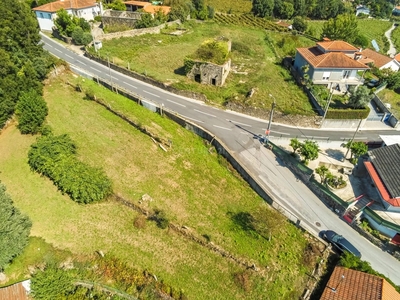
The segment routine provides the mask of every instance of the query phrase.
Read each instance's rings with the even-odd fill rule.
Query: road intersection
[[[388,277],[400,286],[400,262],[387,253],[376,247],[353,230],[334,213],[300,181],[295,176],[289,169],[285,167],[285,163],[279,159],[270,151],[261,145],[259,137],[263,135],[268,127],[268,121],[244,115],[236,112],[223,110],[209,106],[200,101],[176,95],[164,90],[119,73],[107,67],[71,51],[46,36],[42,35],[42,40],[46,50],[69,63],[74,71],[89,77],[98,77],[112,82],[123,88],[151,101],[157,105],[162,105],[204,128],[219,138],[260,183],[263,189],[270,195],[272,199],[291,214],[306,224],[309,231],[315,234],[322,230],[331,229],[343,235],[355,245],[361,252],[364,260],[368,261],[374,269]],[[354,131],[338,130],[319,130],[279,124],[274,123],[270,135],[272,141],[277,137],[288,139],[295,137],[303,139],[312,139],[333,145],[337,145],[353,137]],[[356,136],[358,140],[369,141],[378,141],[380,134],[390,135],[400,133],[390,130],[364,130]]]

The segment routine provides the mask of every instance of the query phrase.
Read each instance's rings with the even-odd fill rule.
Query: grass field
[[[133,226],[133,221],[137,213],[117,203],[110,201],[89,205],[79,205],[57,191],[50,181],[30,171],[27,161],[28,148],[35,140],[35,136],[21,136],[13,125],[0,135],[0,180],[5,184],[17,207],[33,220],[32,236],[41,237],[58,248],[67,250],[76,255],[92,253],[97,250],[102,250],[126,261],[135,267],[148,270],[178,289],[182,289],[189,299],[296,299],[302,294],[308,271],[313,267],[313,260],[308,261],[307,242],[300,231],[294,226],[282,220],[282,216],[271,210],[271,219],[281,223],[280,228],[274,231],[269,241],[247,227],[243,217],[260,210],[265,204],[246,184],[220,163],[217,156],[209,153],[202,140],[170,121],[146,110],[126,99],[101,88],[92,82],[64,74],[61,79],[76,83],[80,82],[85,88],[91,88],[97,96],[107,100],[110,105],[165,138],[172,140],[172,149],[166,153],[158,148],[149,138],[127,124],[94,102],[84,100],[84,95],[58,79],[45,87],[45,98],[49,107],[48,124],[54,129],[55,134],[68,133],[77,144],[80,159],[92,165],[104,168],[113,182],[116,193],[136,203],[145,192],[154,199],[147,208],[162,208],[174,223],[186,225],[199,235],[208,235],[213,242],[237,256],[252,261],[264,271],[251,273],[249,279],[250,289],[246,291],[235,283],[234,273],[245,271],[233,262],[179,236],[170,231],[157,228],[153,223],[148,223],[146,229],[138,229]]]
[[[389,103],[391,106],[391,111],[395,116],[396,118],[400,119],[400,94],[392,90],[387,89],[383,89],[385,90],[380,91],[378,95],[381,100],[385,103]]]
[[[105,58],[109,56],[117,64],[127,67],[129,63],[131,69],[182,89],[200,92],[217,105],[223,105],[227,100],[260,108],[269,108],[273,100],[268,94],[272,94],[279,102],[279,109],[283,112],[287,113],[308,115],[313,114],[312,106],[304,93],[295,83],[289,72],[280,65],[281,57],[276,54],[276,49],[283,48],[276,44],[279,41],[268,42],[265,31],[258,29],[246,28],[237,26],[219,25],[213,22],[207,22],[202,24],[186,23],[187,33],[181,36],[173,36],[164,34],[154,35],[146,35],[129,38],[121,38],[103,42],[103,47],[100,54]],[[215,38],[220,36],[229,37],[232,41],[232,49],[231,56],[233,68],[223,87],[201,85],[190,80],[183,74],[183,63],[186,56],[195,52],[200,45],[206,40]],[[257,89],[252,98],[246,98],[247,93],[253,88]],[[294,53],[296,41],[287,44],[292,46],[291,53]],[[287,35],[288,41],[291,36]]]
[[[215,8],[216,11],[226,13],[249,13],[251,10],[252,6],[252,2],[248,0],[221,0],[217,1],[211,0],[206,0],[205,3]]]

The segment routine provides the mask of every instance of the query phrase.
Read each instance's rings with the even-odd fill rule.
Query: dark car
[[[377,79],[371,79],[367,84],[367,86],[371,88],[376,87],[379,85],[379,80]]]
[[[327,230],[327,231],[322,232],[322,237],[336,247],[340,252],[344,252],[345,251],[349,252],[357,257],[361,258],[361,253],[346,239],[342,236],[331,230]]]

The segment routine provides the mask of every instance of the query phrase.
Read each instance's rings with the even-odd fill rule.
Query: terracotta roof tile
[[[365,59],[369,59],[373,60],[374,65],[379,68],[392,61],[392,58],[391,58],[387,56],[370,49],[366,49],[362,51],[361,50],[362,58]]]
[[[400,61],[400,53],[398,54],[393,58],[396,59],[399,63]]]
[[[359,70],[364,69],[370,69],[366,65],[357,61],[353,59],[341,52],[332,52],[324,53],[316,46],[308,48],[297,48],[297,51],[303,56],[305,60],[309,63],[315,68],[327,68],[350,69],[355,69]]]
[[[365,273],[341,267],[335,267],[335,268],[324,290],[320,300],[390,300],[400,300],[400,294],[383,278]]]
[[[27,293],[26,289],[23,287],[22,283],[18,283],[7,287],[1,288],[0,289],[0,300],[28,300]]]
[[[153,14],[160,10],[162,11],[164,15],[166,15],[170,12],[171,8],[172,7],[166,6],[159,6],[149,5],[151,6],[146,6],[142,9],[146,12]]]
[[[152,5],[150,2],[138,1],[127,1],[125,2],[124,3],[124,4],[133,5],[143,7],[147,6]]]
[[[336,40],[332,41],[328,40],[330,41],[326,41],[318,42],[317,45],[318,45],[324,49],[330,51],[358,51],[359,49],[348,43],[340,40]]]
[[[90,7],[98,5],[97,4],[95,0],[61,0],[49,3],[33,8],[33,10],[37,11],[52,12],[56,12],[61,9],[69,9],[71,8],[76,9],[80,9]]]

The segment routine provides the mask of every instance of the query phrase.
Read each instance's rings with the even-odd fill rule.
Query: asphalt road
[[[307,229],[316,234],[321,230],[332,229],[343,235],[355,245],[361,252],[364,260],[368,261],[374,269],[390,278],[396,284],[400,285],[400,262],[373,245],[353,230],[333,212],[320,201],[301,181],[297,181],[289,169],[285,167],[285,163],[276,158],[271,152],[261,145],[258,135],[263,135],[268,125],[268,120],[262,120],[237,113],[223,110],[208,106],[202,102],[176,95],[119,73],[66,49],[61,45],[43,35],[44,48],[54,55],[63,59],[72,65],[74,70],[79,73],[85,73],[90,76],[99,77],[111,81],[120,86],[156,103],[176,112],[213,133],[226,144],[239,160],[257,179],[263,187],[279,205],[285,209],[289,215],[300,220]],[[323,142],[342,141],[351,139],[355,131],[337,130],[320,130],[294,127],[273,123],[271,133],[271,139],[279,137],[290,138],[294,137],[305,138],[311,138]],[[368,130],[357,134],[357,140],[379,140],[379,134],[398,134],[397,131],[384,131]]]

